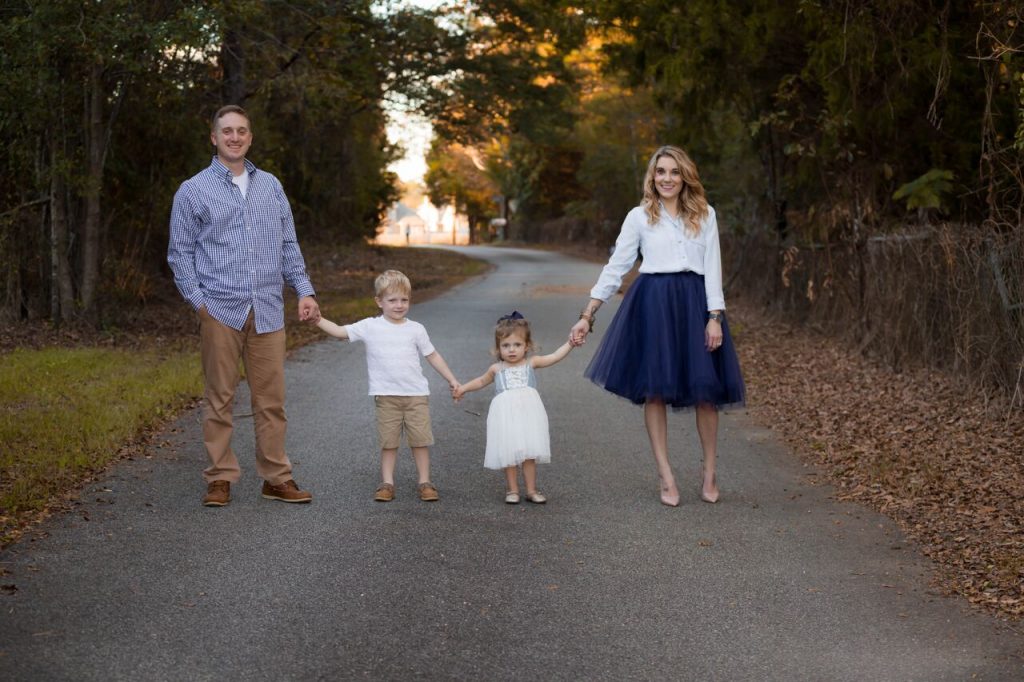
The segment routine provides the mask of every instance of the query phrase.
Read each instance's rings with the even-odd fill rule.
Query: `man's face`
[[[211,141],[216,147],[218,156],[227,164],[241,162],[245,157],[252,141],[252,135],[249,125],[249,121],[242,115],[235,112],[231,112],[224,115],[218,119],[216,127],[211,133]]]

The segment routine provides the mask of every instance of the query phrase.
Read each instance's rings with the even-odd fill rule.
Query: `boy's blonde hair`
[[[402,272],[395,270],[388,270],[379,275],[375,280],[375,296],[380,297],[390,293],[398,293],[407,295],[411,295],[411,283],[408,277]]]

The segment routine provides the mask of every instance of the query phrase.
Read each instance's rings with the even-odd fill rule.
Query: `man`
[[[201,359],[205,380],[203,439],[211,465],[203,471],[208,489],[201,503],[206,506],[224,506],[230,502],[230,484],[240,479],[239,462],[231,447],[233,401],[239,377],[238,360],[243,360],[250,389],[256,439],[256,471],[263,480],[262,494],[265,498],[296,503],[309,503],[313,495],[300,489],[292,478],[292,466],[285,452],[284,369],[285,347],[283,283],[290,285],[298,294],[298,318],[315,324],[321,316],[297,241],[291,208],[277,177],[256,168],[246,157],[253,138],[248,114],[236,105],[222,107],[212,119],[210,139],[217,151],[209,167],[182,183],[175,196],[171,213],[168,258],[179,291],[198,313],[201,333]]]

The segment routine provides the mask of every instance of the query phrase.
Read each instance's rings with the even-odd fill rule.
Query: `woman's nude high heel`
[[[717,503],[720,496],[720,491],[717,490],[717,472],[712,476],[712,484],[716,489],[714,493],[710,495],[704,492],[703,479],[704,481],[704,469],[702,465],[702,474],[701,491],[700,496],[702,500],[708,503]]]
[[[661,484],[659,488],[660,496],[660,500],[663,505],[674,507],[678,507],[680,502],[680,497],[678,493],[672,495],[667,492],[668,489]]]

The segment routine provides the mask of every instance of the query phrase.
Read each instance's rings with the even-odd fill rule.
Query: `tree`
[[[165,259],[168,208],[177,184],[197,171],[211,150],[204,131],[210,116],[226,99],[246,104],[255,129],[254,162],[281,177],[293,203],[303,237],[350,241],[372,235],[383,210],[395,198],[394,177],[385,169],[395,153],[385,138],[383,101],[432,94],[428,84],[445,71],[451,43],[460,40],[434,22],[434,13],[396,8],[388,14],[370,0],[342,3],[312,0],[182,2],[118,0],[23,3],[7,8],[0,27],[0,129],[6,145],[0,174],[0,283],[6,316],[83,321],[97,326],[151,296],[156,278],[167,278]]]
[[[470,243],[476,242],[480,231],[488,217],[495,215],[495,198],[500,192],[487,172],[485,164],[479,152],[473,148],[453,143],[446,144],[435,137],[428,153],[425,180],[429,197],[436,206],[451,203],[458,211],[467,215],[470,231]]]

